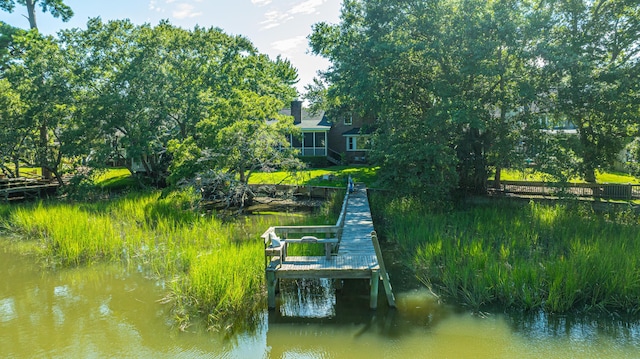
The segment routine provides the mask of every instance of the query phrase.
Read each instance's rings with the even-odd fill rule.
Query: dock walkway
[[[0,199],[7,202],[26,199],[43,198],[41,197],[55,193],[59,186],[57,183],[51,183],[50,181],[20,178],[13,179],[0,178]]]
[[[341,215],[336,226],[321,226],[325,231],[316,231],[327,233],[327,239],[317,238],[318,243],[337,243],[337,253],[328,253],[324,256],[310,256],[302,257],[286,256],[286,253],[271,252],[267,262],[266,271],[269,308],[275,308],[275,295],[278,279],[287,278],[319,278],[342,279],[369,279],[371,291],[370,296],[370,307],[374,310],[377,306],[378,283],[382,278],[387,298],[390,306],[396,306],[382,258],[374,228],[369,205],[366,188],[361,185],[357,185],[354,192],[346,194]],[[280,232],[292,233],[291,228],[299,229],[299,233],[309,231],[311,227],[272,227],[262,236],[268,241],[270,230],[274,233]],[[331,237],[334,232],[339,237],[336,242]]]

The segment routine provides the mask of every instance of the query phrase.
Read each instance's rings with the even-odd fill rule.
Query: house
[[[370,148],[370,138],[374,128],[370,125],[371,121],[352,113],[346,113],[332,121],[332,127],[329,133],[329,139],[330,151],[339,155],[343,162],[352,163],[362,163],[367,162],[367,155]]]
[[[316,114],[310,113],[307,109],[303,109],[301,101],[292,101],[290,108],[281,110],[280,113],[294,118],[294,125],[301,130],[301,137],[292,136],[288,139],[293,148],[299,149],[301,157],[327,157],[329,149],[328,142],[328,134],[331,128],[331,124],[325,116],[323,112]]]
[[[302,101],[292,101],[290,109],[284,109],[279,113],[294,117],[294,125],[301,129],[302,136],[289,138],[292,147],[299,149],[301,157],[323,157],[333,164],[367,162],[372,127],[367,125],[371,122],[350,113],[334,119],[329,119],[323,111],[315,114],[302,107]]]

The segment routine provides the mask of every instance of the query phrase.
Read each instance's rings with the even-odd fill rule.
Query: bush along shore
[[[533,202],[526,204],[503,201],[469,206],[446,213],[435,213],[426,209],[419,200],[405,198],[388,201],[379,199],[373,201],[381,212],[386,239],[397,243],[406,254],[418,278],[437,294],[476,310],[489,306],[499,305],[520,310],[542,310],[558,313],[573,311],[611,311],[630,314],[640,314],[640,227],[637,213],[630,207],[612,206],[605,210],[596,211],[587,203],[542,204]]]
[[[44,202],[20,205],[1,205],[2,227],[25,251],[35,252],[48,267],[80,266],[102,261],[115,261],[141,268],[151,277],[161,279],[166,285],[168,293],[164,301],[173,304],[176,324],[183,330],[196,319],[204,319],[210,329],[232,330],[240,323],[252,324],[265,306],[264,265],[263,244],[259,237],[269,226],[280,225],[328,223],[333,201],[341,203],[340,199],[331,200],[315,215],[271,215],[239,217],[231,221],[223,221],[212,215],[205,215],[196,209],[197,196],[189,192],[174,192],[165,196],[156,191],[128,195],[121,198],[91,203]]]

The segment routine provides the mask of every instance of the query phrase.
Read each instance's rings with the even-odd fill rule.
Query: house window
[[[359,135],[357,136],[346,136],[346,151],[368,151],[370,148],[370,136]]]
[[[300,155],[305,156],[326,156],[327,151],[326,147],[327,139],[327,132],[303,132],[301,137],[292,137],[292,147],[296,148],[300,150]]]
[[[326,143],[325,145],[326,133],[324,132],[316,132],[315,135],[315,146],[313,147],[325,147]]]
[[[353,123],[353,119],[351,114],[347,114],[349,115],[345,115],[344,120],[344,125],[349,126],[351,126]]]
[[[306,132],[304,133],[303,134],[303,147],[308,148],[316,147],[314,145],[314,134],[311,132]]]
[[[355,151],[356,149],[356,144],[355,137],[353,136],[350,136],[346,137],[347,144],[346,147],[347,151]]]

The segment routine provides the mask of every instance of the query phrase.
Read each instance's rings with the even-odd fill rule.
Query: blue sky
[[[162,19],[168,19],[172,24],[185,28],[192,28],[196,25],[207,27],[219,27],[229,34],[242,35],[249,38],[260,51],[274,58],[278,55],[288,58],[298,70],[300,80],[297,86],[300,92],[306,84],[310,83],[318,70],[326,69],[329,63],[325,60],[309,53],[307,36],[311,33],[311,27],[314,23],[321,22],[338,23],[341,0],[66,0],[65,3],[71,7],[76,15],[67,23],[41,12],[36,13],[39,30],[44,33],[53,34],[63,28],[85,28],[88,18],[101,17],[103,21],[127,18],[137,24],[147,23],[155,25]],[[27,28],[26,9],[18,4],[13,14],[0,11],[0,20],[17,27]]]

